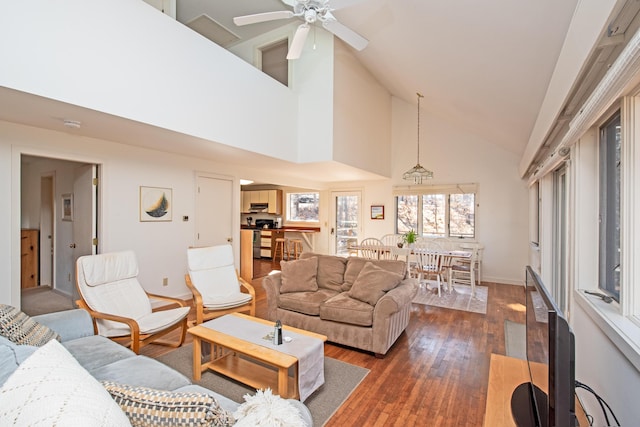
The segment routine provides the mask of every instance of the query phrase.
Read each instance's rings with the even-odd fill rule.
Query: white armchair
[[[188,273],[185,277],[186,284],[194,296],[194,306],[196,310],[196,324],[227,314],[235,312],[244,312],[255,317],[255,289],[247,282],[238,275],[234,265],[234,259],[231,245],[226,244],[217,246],[189,248],[187,252],[188,264]],[[246,289],[247,293],[241,292],[241,286]]]
[[[187,318],[190,308],[181,300],[147,293],[137,280],[138,266],[135,254],[131,251],[118,252],[78,257],[76,265],[76,282],[80,297],[77,302],[80,307],[86,309],[93,318],[95,332],[100,335],[111,338],[117,341],[122,341],[136,353],[139,353],[140,348],[152,342],[175,347],[182,345],[186,334]],[[167,301],[179,307],[153,311],[150,298]],[[178,328],[183,328],[178,342],[157,341],[159,338]]]

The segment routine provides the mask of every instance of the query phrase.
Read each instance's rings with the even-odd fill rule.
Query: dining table
[[[364,251],[377,253],[377,259],[387,259],[387,255],[390,254],[392,259],[396,259],[399,257],[404,257],[406,262],[407,273],[410,273],[410,257],[413,255],[419,255],[421,251],[429,251],[433,252],[434,250],[429,248],[410,246],[405,246],[401,247],[390,245],[353,245],[348,248],[351,250],[356,250],[360,252]],[[472,255],[472,251],[460,250],[447,250],[441,249],[435,251],[443,257],[447,257],[450,259],[442,262],[449,266],[454,259],[469,259]]]

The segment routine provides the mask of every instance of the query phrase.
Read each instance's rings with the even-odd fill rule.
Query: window
[[[287,221],[294,222],[319,222],[319,192],[306,192],[304,193],[287,193],[286,199],[287,203],[286,216]]]
[[[465,185],[441,186],[421,190],[412,188],[409,194],[401,194],[407,190],[397,189],[393,191],[396,196],[396,233],[405,233],[412,229],[417,231],[420,236],[427,236],[475,238],[475,228],[476,186],[472,184]]]
[[[599,205],[599,287],[619,302],[620,298],[620,210],[621,173],[620,166],[621,161],[620,112],[617,112],[605,125],[600,128],[599,153],[599,178],[600,182]]]
[[[261,70],[266,74],[270,76],[284,85],[288,87],[288,61],[286,58],[288,51],[288,39],[285,39],[260,48],[261,58]]]

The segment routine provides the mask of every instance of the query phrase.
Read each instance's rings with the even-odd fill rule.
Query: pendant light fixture
[[[418,101],[418,105],[417,109],[418,113],[417,130],[417,164],[412,168],[403,174],[403,179],[409,181],[413,181],[414,184],[422,184],[424,180],[431,179],[433,178],[433,172],[424,168],[420,164],[420,100],[424,97],[420,93],[416,93]]]

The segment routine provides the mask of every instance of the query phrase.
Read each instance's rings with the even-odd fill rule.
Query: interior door
[[[89,164],[83,165],[75,169],[73,189],[73,223],[72,228],[73,232],[70,247],[72,250],[72,260],[73,264],[71,269],[73,278],[72,281],[72,293],[74,300],[78,297],[75,282],[75,264],[78,257],[97,253],[97,167],[96,165]]]
[[[332,201],[331,222],[332,226],[330,234],[331,246],[334,254],[346,256],[349,255],[349,246],[357,244],[361,237],[361,191],[354,191],[352,192],[332,192]]]
[[[233,216],[234,212],[233,205],[233,180],[229,178],[216,177],[201,175],[197,177],[196,208],[196,246],[207,246],[216,245],[233,242]]]

